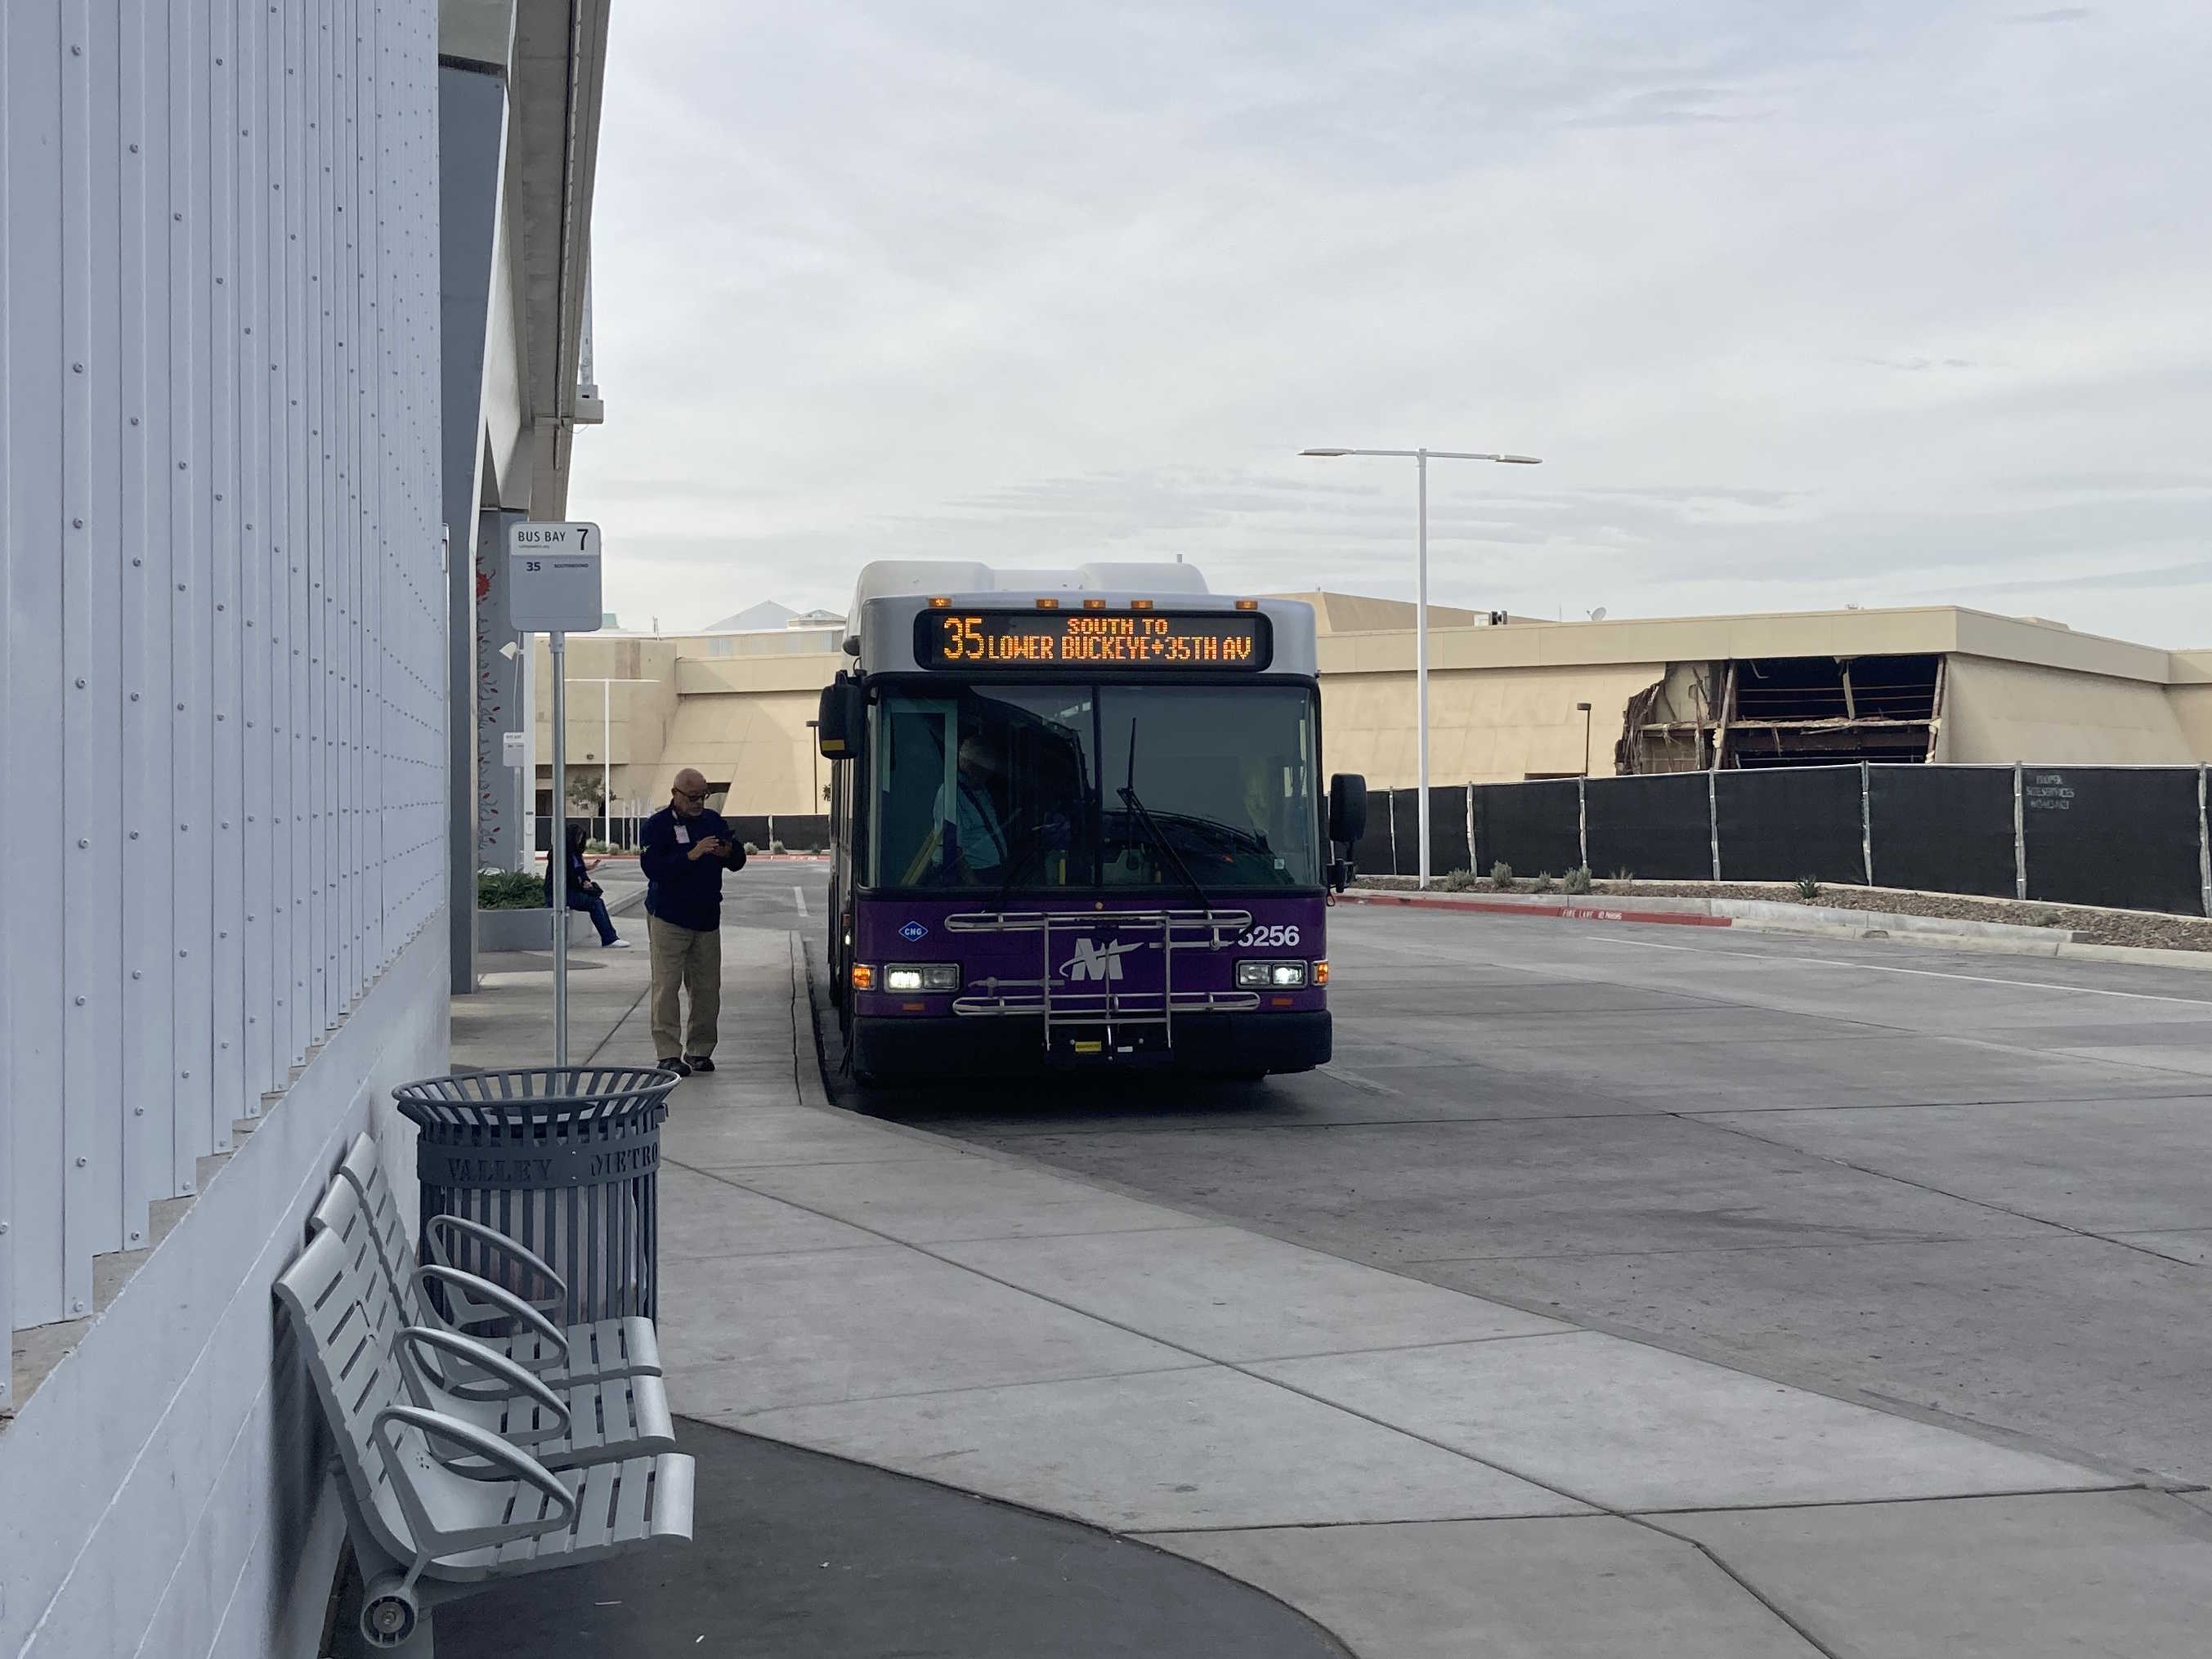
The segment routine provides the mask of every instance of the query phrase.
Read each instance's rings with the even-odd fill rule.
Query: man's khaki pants
[[[721,952],[720,930],[690,930],[652,915],[647,916],[651,966],[651,1025],[655,1057],[711,1056],[716,1045],[720,994]],[[689,1002],[688,1024],[679,1017],[679,987]]]

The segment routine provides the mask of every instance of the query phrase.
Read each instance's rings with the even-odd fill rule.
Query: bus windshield
[[[883,887],[1009,890],[1200,886],[1205,890],[1318,886],[1322,881],[1314,692],[1300,686],[991,685],[884,696],[874,710],[875,819],[871,884]]]

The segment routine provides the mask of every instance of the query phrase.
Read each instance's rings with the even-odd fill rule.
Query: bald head
[[[708,793],[707,781],[699,771],[687,768],[678,772],[672,785],[672,805],[679,817],[692,817],[698,816],[704,807]]]

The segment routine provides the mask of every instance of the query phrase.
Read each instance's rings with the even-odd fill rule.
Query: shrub
[[[478,872],[477,908],[481,909],[508,909],[544,907],[546,902],[543,877],[526,872],[486,871]]]
[[[755,856],[759,854],[762,849],[756,844],[749,841],[744,844],[744,850],[748,856]]]
[[[772,840],[769,845],[769,852],[773,854],[782,854],[786,853],[786,846],[781,840]]]
[[[1810,901],[1820,896],[1821,889],[1816,879],[1809,876],[1798,878],[1795,884],[1797,893],[1802,899]]]
[[[1577,895],[1589,894],[1592,890],[1592,877],[1589,868],[1585,864],[1569,871],[1562,880],[1565,892]]]
[[[1616,870],[1612,879],[1624,882],[1632,881],[1635,878],[1632,871],[1624,867]]]
[[[1540,872],[1534,878],[1532,890],[1540,893],[1553,890],[1555,884],[1553,879],[1547,872]]]
[[[1458,892],[1467,891],[1478,886],[1479,880],[1471,870],[1462,868],[1451,871],[1438,880],[1437,886],[1443,890]]]
[[[1513,872],[1511,866],[1502,860],[1494,863],[1491,873],[1490,879],[1493,888],[1502,890],[1510,890],[1513,883]]]

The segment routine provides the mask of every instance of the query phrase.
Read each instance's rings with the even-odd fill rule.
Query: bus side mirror
[[[817,726],[817,746],[823,757],[832,760],[850,758],[857,750],[860,734],[865,721],[865,701],[860,682],[841,674],[821,691]]]
[[[1363,775],[1334,775],[1330,781],[1328,808],[1328,838],[1333,843],[1348,847],[1362,840],[1366,833],[1368,812],[1367,788]]]

